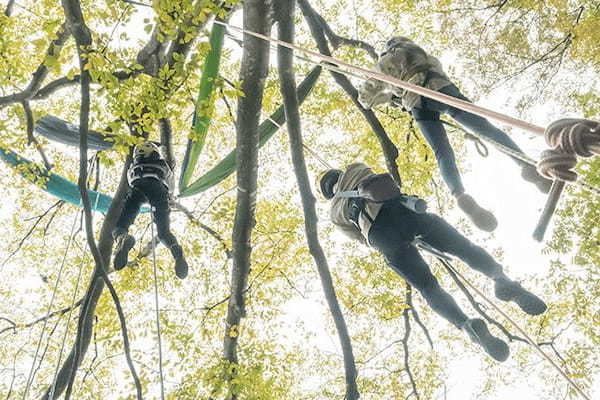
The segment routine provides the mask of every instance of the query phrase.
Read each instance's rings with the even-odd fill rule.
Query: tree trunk
[[[237,348],[241,318],[245,315],[245,290],[250,269],[251,250],[251,235],[255,222],[255,213],[258,161],[258,127],[263,95],[264,86],[268,70],[269,52],[269,43],[246,34],[244,41],[244,45],[240,75],[244,97],[240,98],[237,113],[236,133],[237,157],[237,202],[232,236],[233,246],[233,261],[231,281],[231,295],[228,306],[224,343],[224,359],[232,364],[238,364]],[[244,29],[268,35],[270,30],[269,13],[269,2],[265,0],[246,0],[243,5]],[[234,368],[225,378],[230,382],[237,372]],[[232,399],[237,398],[235,391],[230,389],[228,396]]]
[[[278,68],[280,79],[281,90],[283,97],[293,165],[299,187],[304,213],[306,237],[310,252],[316,264],[327,302],[337,330],[342,349],[345,369],[346,383],[346,390],[345,399],[350,400],[358,399],[359,395],[356,383],[357,374],[351,341],[344,318],[336,295],[326,257],[320,244],[318,236],[318,219],[315,204],[315,198],[311,190],[309,177],[304,157],[300,115],[293,68],[293,55],[292,50],[279,45],[278,50]],[[279,39],[286,42],[294,43],[294,24],[293,19],[295,7],[295,0],[279,0],[276,16],[278,23],[278,31]]]

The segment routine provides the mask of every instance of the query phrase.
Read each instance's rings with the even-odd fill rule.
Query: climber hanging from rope
[[[505,361],[509,354],[508,346],[504,341],[491,335],[483,320],[468,317],[449,294],[443,290],[413,243],[417,239],[438,250],[458,257],[475,270],[494,280],[496,297],[504,301],[513,301],[528,315],[538,315],[544,313],[547,307],[543,301],[516,282],[508,278],[503,269],[485,250],[471,242],[439,216],[426,212],[414,196],[401,195],[400,190],[389,174],[376,174],[368,167],[360,162],[348,166],[346,170],[330,169],[323,173],[319,183],[321,192],[326,199],[331,200],[331,220],[341,231],[351,238],[372,246],[382,253],[393,270],[419,291],[433,310],[458,328],[467,333],[473,342],[481,346],[490,356],[499,361]]]
[[[135,146],[133,160],[127,174],[129,186],[122,212],[112,233],[116,243],[115,257],[113,263],[115,270],[120,270],[126,266],[128,259],[128,253],[135,244],[135,238],[128,233],[128,229],[134,221],[142,204],[146,201],[151,205],[159,239],[170,251],[175,261],[175,271],[178,278],[183,279],[188,275],[188,265],[183,253],[182,247],[178,243],[176,237],[171,233],[169,215],[170,211],[169,203],[174,187],[173,173],[157,145],[149,141]]]
[[[466,192],[456,165],[455,156],[440,118],[441,113],[447,114],[466,128],[521,153],[521,149],[517,145],[508,135],[493,125],[486,119],[450,106],[374,79],[369,79],[359,89],[359,100],[367,109],[384,102],[396,105],[400,102],[404,109],[409,110],[435,154],[441,174],[456,200],[459,207],[477,227],[485,231],[493,231],[497,225],[497,220],[491,212],[483,208]],[[427,53],[410,39],[398,36],[391,39],[386,43],[386,49],[380,56],[376,66],[376,70],[413,84],[425,87],[462,100],[469,101],[452,82],[445,73],[439,60]],[[516,158],[513,158],[522,169],[521,177],[536,185],[540,191],[547,193],[551,185],[551,181],[539,175],[535,168]]]

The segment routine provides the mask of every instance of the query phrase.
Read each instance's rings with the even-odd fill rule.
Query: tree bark
[[[358,101],[358,92],[351,82],[345,75],[331,71],[332,76],[336,82],[347,94],[368,122],[379,141],[383,151],[386,162],[387,169],[397,182],[401,185],[401,178],[398,171],[398,166],[396,162],[398,155],[398,151],[395,145],[390,139],[381,123],[373,111],[369,109],[365,109]],[[298,0],[299,5],[303,13],[320,52],[325,55],[331,56],[331,52],[325,34],[325,27],[330,30],[325,21],[311,6],[308,0]]]
[[[258,161],[258,127],[263,95],[264,86],[268,70],[269,54],[269,43],[246,34],[244,41],[240,78],[244,97],[240,98],[237,112],[236,135],[236,143],[238,150],[236,159],[237,171],[237,203],[232,236],[233,244],[233,261],[231,281],[231,295],[228,305],[224,343],[224,359],[234,365],[238,363],[237,348],[241,318],[245,315],[245,297],[244,292],[250,271],[251,251],[251,236],[255,221],[255,213]],[[244,29],[269,35],[270,30],[269,13],[269,2],[265,0],[246,0],[243,5]],[[237,398],[235,391],[230,390],[229,397],[233,399]],[[226,378],[230,381],[236,374],[235,370]]]
[[[301,197],[304,213],[306,237],[310,252],[316,264],[327,302],[337,330],[342,349],[344,362],[346,382],[346,390],[345,399],[354,400],[360,398],[356,382],[357,374],[351,341],[341,308],[338,302],[327,260],[318,238],[318,219],[315,204],[315,199],[310,186],[310,181],[304,157],[300,115],[293,66],[293,51],[279,45],[278,50],[278,68],[287,124],[292,160]],[[279,0],[276,12],[279,39],[283,41],[293,43],[295,34],[293,18],[295,7],[295,0]]]

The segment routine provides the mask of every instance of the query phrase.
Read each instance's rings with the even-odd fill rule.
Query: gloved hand
[[[386,90],[384,83],[376,80],[370,79],[363,83],[359,89],[359,95],[358,100],[364,108],[369,109],[376,105],[386,103],[390,101],[393,95],[392,93]]]

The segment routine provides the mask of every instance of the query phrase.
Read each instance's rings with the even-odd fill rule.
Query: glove
[[[385,84],[382,82],[374,80],[368,80],[359,88],[359,92],[358,101],[364,108],[369,109],[376,105],[389,102],[392,98],[393,94],[385,89]]]

